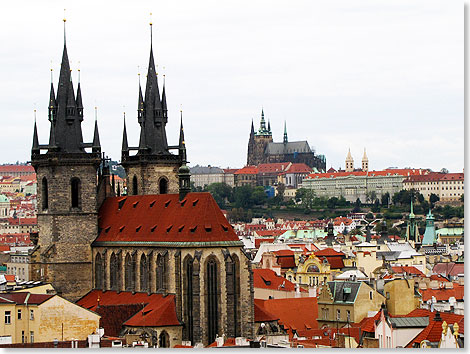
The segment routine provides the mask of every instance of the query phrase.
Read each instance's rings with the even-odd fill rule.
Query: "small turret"
[[[286,125],[286,121],[283,123],[285,123],[284,126],[284,130],[283,143],[285,146],[288,142],[287,130]]]

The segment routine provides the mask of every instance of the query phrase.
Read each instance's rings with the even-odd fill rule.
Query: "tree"
[[[253,189],[251,198],[254,205],[263,205],[266,201],[267,199],[267,195],[263,187],[262,186],[258,186]]]
[[[337,197],[330,197],[332,198],[328,199],[327,204],[328,209],[335,209],[338,204],[339,200]]]
[[[431,206],[431,208],[434,208],[434,204],[438,201],[440,200],[439,196],[435,195],[437,194],[431,193],[429,199]]]
[[[381,196],[381,203],[383,207],[388,207],[388,205],[390,201],[390,194],[387,192]]]
[[[361,210],[361,206],[362,204],[359,198],[357,198],[354,204],[354,208],[353,208],[352,212],[357,213],[359,213]]]
[[[301,203],[304,209],[310,209],[313,207],[315,194],[313,190],[311,189],[301,188],[297,190],[296,195],[296,200]]]
[[[372,207],[371,208],[372,211],[376,213],[379,212],[380,212],[380,203],[378,199],[375,199],[375,201]]]
[[[462,194],[459,199],[460,199],[461,202],[464,202],[464,194]]]
[[[233,194],[232,187],[224,183],[211,183],[207,188],[207,189],[212,195],[216,201],[220,208],[224,209],[226,205],[226,202],[231,200],[233,198]]]
[[[252,196],[253,188],[248,185],[244,185],[239,187],[235,187],[233,190],[233,197],[235,205],[238,208],[242,208],[247,209],[252,207],[253,206],[253,202],[251,196]]]
[[[284,184],[283,183],[279,183],[276,188],[277,192],[277,195],[281,197],[280,198],[282,201],[284,198],[284,193],[286,188]]]
[[[446,174],[449,173],[448,169],[444,168],[443,167],[440,171],[440,173]]]

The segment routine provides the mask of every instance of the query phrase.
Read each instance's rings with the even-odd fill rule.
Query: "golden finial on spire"
[[[50,69],[51,73],[51,83],[53,83],[53,72],[52,63],[52,59],[51,61],[51,65]]]
[[[63,20],[64,24],[66,21],[66,17],[65,12],[66,14],[66,10],[64,7],[64,16]]]
[[[97,121],[97,106],[94,107],[95,113],[95,121]]]
[[[150,11],[150,26],[152,26],[152,14]]]
[[[78,61],[78,70],[77,68],[78,74],[78,83],[80,83],[80,61]]]

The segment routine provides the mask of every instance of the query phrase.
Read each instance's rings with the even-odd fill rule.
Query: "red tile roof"
[[[291,257],[279,257],[277,258],[277,262],[281,267],[281,269],[288,269],[295,268],[296,266],[294,256],[289,256]]]
[[[285,278],[278,275],[271,269],[253,269],[253,282],[255,288],[260,288],[273,290],[288,291],[295,291],[295,284],[291,282]],[[300,289],[301,291],[306,292],[304,289]]]
[[[322,250],[321,250],[314,253],[316,257],[324,256],[328,257],[332,257],[337,256],[345,257],[345,255],[344,253],[335,251],[333,248],[327,248]]]
[[[317,299],[314,297],[305,297],[303,298],[273,299],[267,300],[256,300],[259,306],[270,313],[279,318],[278,323],[283,325],[287,329],[289,330],[289,336],[291,339],[293,334],[292,330],[318,329],[317,316],[318,318],[318,308]]]
[[[401,176],[418,175],[426,172],[424,170],[414,169],[388,169],[381,171],[361,171],[347,172],[325,173],[314,173],[309,175],[308,178],[332,178],[352,176],[367,176],[371,177],[376,176],[383,176],[392,175],[390,176],[399,175]]]
[[[434,296],[437,301],[448,301],[450,297],[454,297],[457,300],[464,300],[464,286],[456,284],[454,284],[452,289],[441,288],[443,289],[419,289],[422,296],[422,301],[426,301],[430,300]]]
[[[404,347],[408,348],[412,348],[414,344],[420,344],[423,340],[427,340],[433,343],[440,342],[442,334],[443,329],[442,328],[443,321],[446,321],[448,325],[452,325],[457,322],[459,326],[459,333],[464,333],[463,328],[464,320],[464,316],[454,315],[455,314],[440,313],[441,321],[435,321],[436,312],[431,312],[429,318],[430,324],[424,329],[413,339]],[[458,319],[453,316],[458,316],[462,319]]]
[[[8,218],[8,221],[10,225],[37,225],[37,218]]]
[[[150,294],[141,292],[136,293],[128,292],[122,292],[118,293],[114,291],[109,291],[93,290],[76,302],[79,305],[93,311],[99,311],[98,306],[121,305],[140,305],[134,308],[139,311],[133,313],[132,317],[120,320],[125,320],[121,325],[134,326],[146,326],[155,327],[180,325],[176,315],[176,310],[175,295]],[[133,308],[124,306],[121,308],[127,311],[131,311]],[[113,320],[107,319],[108,324]],[[114,316],[112,312],[108,315]]]
[[[27,292],[20,292],[16,293],[4,293],[0,294],[0,303],[9,303],[24,304],[26,300],[28,304],[34,304],[38,305],[57,295],[43,294],[35,294]]]
[[[285,170],[289,163],[287,162],[283,162],[285,163],[272,163],[260,164],[257,166],[259,175],[260,174],[276,174],[281,172]]]
[[[276,316],[266,310],[263,306],[263,304],[264,300],[260,299],[254,299],[254,312],[255,322],[264,322],[277,321],[279,318],[279,316]]]
[[[34,168],[30,165],[0,165],[0,173],[17,172],[27,172],[31,174],[36,172],[35,171]]]
[[[259,249],[258,248],[260,247],[261,243],[272,243],[274,242],[274,238],[255,238],[255,248]]]
[[[433,273],[438,274],[442,274],[445,276],[456,276],[464,273],[464,264],[462,263],[447,262],[445,263],[440,263],[436,264],[433,268]]]
[[[320,259],[324,259],[326,258],[328,262],[330,265],[330,269],[341,269],[345,267],[344,264],[343,259],[338,257],[319,257]]]
[[[294,251],[292,250],[285,250],[285,249],[283,250],[273,251],[274,254],[279,257],[294,256]]]
[[[237,169],[223,169],[225,175],[226,174],[233,174],[237,171],[239,170]]]
[[[287,173],[310,173],[312,172],[312,168],[303,163],[294,163],[284,172]]]
[[[352,324],[352,326],[362,328],[360,329],[364,332],[369,332],[374,333],[375,331],[374,322],[380,319],[381,311],[378,311],[374,316],[370,317],[366,317],[362,319],[359,323]]]
[[[226,219],[210,193],[189,193],[180,203],[178,194],[146,195],[107,198],[99,210],[99,235],[95,242],[211,242],[217,241],[228,242],[240,242],[232,227]]]
[[[246,166],[241,169],[237,170],[234,174],[236,175],[243,174],[250,174],[254,175],[258,174],[258,168],[257,168],[254,166]]]
[[[420,271],[420,270],[413,266],[393,266],[392,268],[393,272],[397,273],[398,274],[403,274],[405,273],[418,276],[425,277],[425,274]]]
[[[451,324],[458,323],[459,327],[459,333],[464,333],[464,316],[455,314],[440,312],[440,314],[441,318],[449,324]],[[424,309],[419,308],[414,310],[405,316],[401,316],[404,317],[425,317],[425,316],[430,318],[430,323],[437,313],[435,312],[431,312],[430,310]],[[441,330],[442,332],[442,327]]]

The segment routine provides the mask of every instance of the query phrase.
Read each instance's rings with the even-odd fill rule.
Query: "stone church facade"
[[[127,174],[127,196],[116,196],[110,184],[109,167],[102,157],[97,122],[92,143],[84,143],[81,130],[83,111],[80,82],[75,95],[71,78],[67,49],[65,43],[56,95],[52,82],[49,105],[50,136],[48,144],[40,144],[35,121],[31,160],[38,177],[38,217],[39,237],[31,259],[31,279],[50,282],[61,295],[74,302],[93,289],[171,294],[175,295],[175,309],[183,330],[183,340],[206,345],[214,341],[217,336],[253,338],[254,308],[251,263],[244,252],[243,245],[209,193],[190,193],[190,174],[187,166],[182,118],[178,145],[168,146],[165,128],[168,120],[165,87],[160,95],[152,47],[151,47],[145,95],[139,85],[138,122],[140,126],[140,138],[138,147],[129,146],[124,122],[122,149],[122,164]]]
[[[273,142],[272,133],[269,120],[267,127],[264,115],[264,110],[261,114],[260,128],[256,133],[252,122],[248,146],[247,165],[258,165],[264,163],[278,163],[283,162],[304,163],[310,167],[315,168],[319,171],[326,171],[326,159],[324,155],[316,155],[309,145],[307,141],[300,141],[288,142],[286,124],[284,128],[284,135],[282,143]]]

